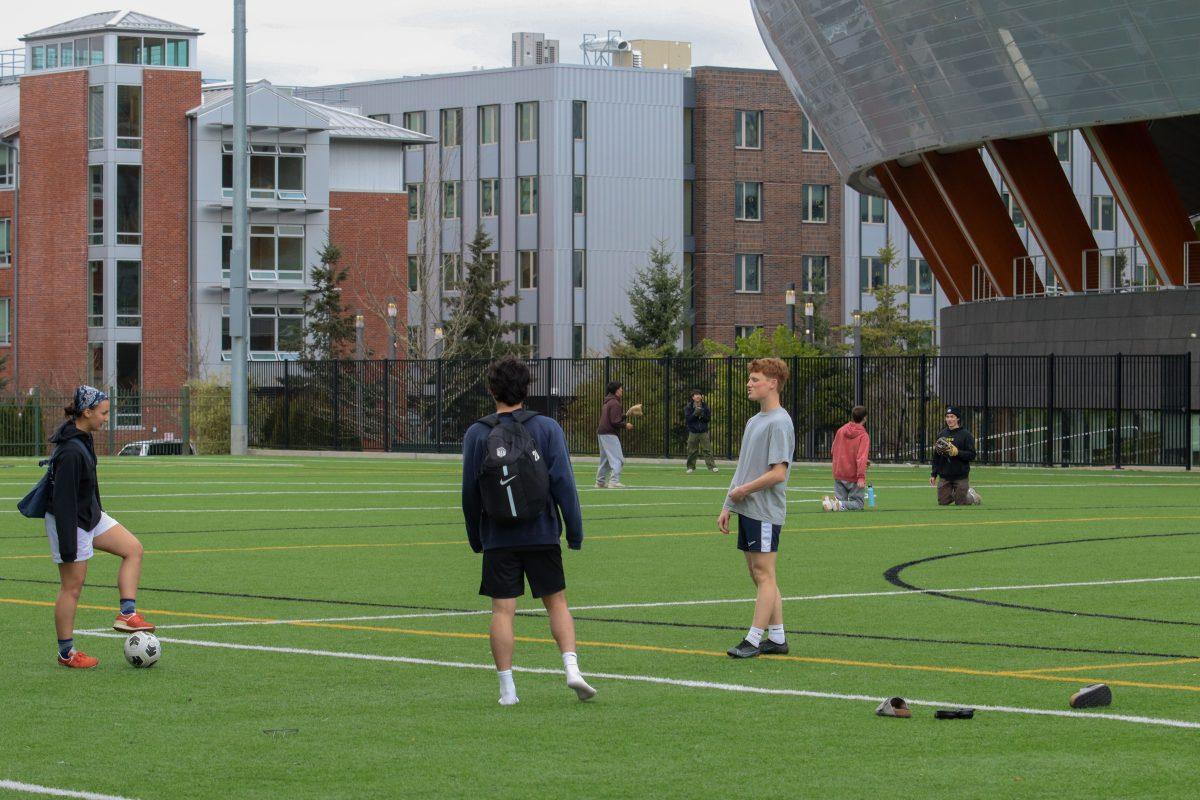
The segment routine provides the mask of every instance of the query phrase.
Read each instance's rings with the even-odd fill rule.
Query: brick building
[[[694,337],[697,342],[707,338],[727,343],[760,327],[770,330],[789,321],[786,291],[794,284],[796,295],[796,327],[801,335],[805,328],[804,302],[813,301],[817,312],[834,325],[842,323],[842,182],[822,144],[777,71],[706,67],[693,69],[694,108],[691,112],[694,182],[685,184],[685,207],[690,194],[694,254],[690,256],[693,279]]]
[[[107,12],[79,18],[25,35],[24,74],[0,78],[0,255],[0,351],[11,390],[62,393],[84,380],[126,395],[178,390],[187,379],[228,371],[228,257],[232,243],[232,92],[229,86],[203,86],[195,66],[198,30],[134,12]],[[386,297],[402,296],[408,284],[404,261],[387,255],[406,252],[404,144],[426,144],[430,137],[301,98],[263,81],[249,87],[247,117],[250,143],[249,262],[251,360],[293,359],[299,347],[305,293],[312,288],[311,271],[326,240],[340,244],[350,273],[344,296],[348,310],[364,315],[366,347],[386,355],[390,331]],[[397,328],[404,331],[402,303]]]

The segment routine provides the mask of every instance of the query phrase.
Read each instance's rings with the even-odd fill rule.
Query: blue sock
[[[135,613],[135,600],[122,598],[120,601],[120,613],[123,615],[127,615]]]
[[[73,638],[66,639],[58,639],[58,648],[60,657],[64,659],[68,659],[73,649]]]

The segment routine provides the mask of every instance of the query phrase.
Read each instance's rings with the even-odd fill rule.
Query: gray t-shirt
[[[730,489],[757,479],[769,470],[773,464],[786,463],[789,477],[795,446],[794,426],[789,414],[781,407],[769,412],[760,412],[749,420],[744,431],[738,462]],[[784,482],[748,495],[740,503],[726,497],[725,507],[740,515],[771,524],[783,525],[786,514],[786,478]]]

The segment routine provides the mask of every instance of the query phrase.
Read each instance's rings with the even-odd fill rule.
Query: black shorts
[[[564,591],[566,585],[560,545],[536,545],[530,546],[491,549],[483,551],[482,576],[479,594],[496,599],[510,599],[524,595],[524,583],[527,578],[532,597],[538,598]]]

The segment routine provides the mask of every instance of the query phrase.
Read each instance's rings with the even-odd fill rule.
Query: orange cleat
[[[142,632],[154,632],[155,626],[149,623],[137,612],[128,615],[118,614],[112,626],[114,630],[127,633]]]
[[[60,655],[57,658],[59,664],[66,667],[76,669],[89,669],[97,666],[100,663],[98,659],[87,655],[80,651],[73,649],[68,659],[63,659]]]

